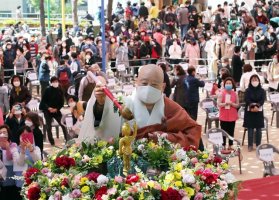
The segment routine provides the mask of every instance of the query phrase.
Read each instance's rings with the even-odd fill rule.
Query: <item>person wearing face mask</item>
[[[173,64],[177,64],[181,58],[182,53],[182,49],[180,45],[178,45],[177,40],[178,39],[175,39],[174,38],[173,43],[169,48],[169,54],[170,56],[168,57],[174,60],[170,60]]]
[[[249,86],[245,92],[245,100],[246,106],[245,104],[244,120],[243,127],[247,128],[248,130],[248,150],[250,153],[253,149],[254,129],[256,129],[255,139],[256,145],[258,147],[261,143],[262,133],[261,129],[264,128],[264,121],[263,106],[266,98],[266,94],[265,90],[261,87],[260,79],[258,75],[252,75],[250,79],[250,81]]]
[[[25,125],[25,120],[26,110],[19,104],[14,104],[12,107],[10,112],[8,116],[5,121],[5,125],[6,123],[9,127],[11,131],[11,142],[13,142],[19,145],[19,135],[18,130]]]
[[[224,90],[223,88],[218,96],[218,98],[217,102],[219,109],[219,116],[221,129],[225,130],[231,137],[234,137],[234,132],[236,120],[238,119],[238,114],[237,109],[239,106],[239,101],[237,93],[235,91],[236,87],[235,86],[234,80],[230,77],[229,77],[224,80]],[[228,150],[229,152],[228,153],[233,150],[232,145],[233,147],[233,141],[229,139],[229,146],[230,147],[226,148],[226,137],[223,137],[223,149],[224,151]]]
[[[11,82],[13,86],[11,91],[10,94],[10,105],[14,105],[16,103],[20,103],[23,107],[28,104],[29,101],[31,100],[32,96],[30,92],[27,87],[23,86],[21,81],[21,77],[17,75],[15,75],[11,78]]]
[[[7,125],[4,125],[0,126],[0,139],[1,137],[0,146],[0,152],[2,155],[0,158],[0,168],[3,163],[7,170],[6,178],[5,180],[1,180],[0,193],[0,199],[15,199],[20,200],[21,198],[20,194],[21,188],[17,188],[16,185],[15,180],[11,177],[14,177],[13,163],[13,159],[11,151],[11,147],[13,146],[11,142],[11,132],[8,126]]]
[[[193,145],[198,147],[201,136],[201,126],[191,119],[185,110],[177,104],[163,95],[162,92],[164,89],[164,77],[162,69],[159,66],[150,64],[151,65],[145,65],[140,68],[135,90],[132,95],[126,98],[124,104],[130,109],[133,114],[138,127],[137,139],[144,138],[148,138],[152,140],[158,140],[157,136],[160,135],[167,138],[171,142],[180,144],[183,147]],[[117,136],[120,132],[121,120],[118,113],[114,113],[113,109],[111,109],[112,103],[105,95],[102,89],[103,85],[105,85],[105,81],[100,77],[99,79],[102,83],[98,83],[92,96],[87,105],[84,119],[78,140],[79,141],[92,141],[96,135],[103,139],[108,140],[109,138]],[[95,117],[101,120],[98,126],[94,128]]]
[[[198,65],[200,56],[200,48],[195,39],[193,38],[191,38],[191,40],[190,45],[188,45],[186,46],[185,57],[189,59],[189,65],[192,65],[196,67]]]
[[[34,112],[28,112],[25,116],[25,126],[29,127],[33,133],[34,137],[35,146],[39,147],[41,152],[41,158],[43,158],[43,134],[40,128],[41,123],[40,120],[41,120],[38,114]]]
[[[232,44],[232,42],[230,38],[227,38],[227,39],[224,46],[224,57],[231,58],[232,58],[234,51],[235,46],[236,45]]]
[[[67,130],[65,126],[61,124],[61,122],[62,114],[60,110],[64,105],[64,99],[63,92],[59,87],[59,81],[57,77],[53,76],[50,80],[51,86],[50,86],[46,89],[39,106],[39,109],[43,111],[45,120],[46,120],[46,127],[47,131],[48,139],[52,146],[55,145],[55,141],[54,141],[51,129],[51,125],[53,118],[56,120],[61,127],[64,135],[64,139],[67,141],[68,139],[67,134]]]

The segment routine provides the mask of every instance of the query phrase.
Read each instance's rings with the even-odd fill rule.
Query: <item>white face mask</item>
[[[69,102],[69,107],[72,108],[76,105],[76,102],[71,102],[70,104]]]
[[[59,84],[58,82],[55,82],[51,84],[53,86],[51,87],[58,88]]]
[[[25,121],[25,125],[29,127],[32,127],[33,125],[34,124],[30,121]]]
[[[253,87],[258,87],[259,83],[259,81],[252,81],[251,83]]]
[[[18,81],[14,81],[13,84],[15,87],[19,87],[20,86],[20,82]]]
[[[159,90],[151,86],[138,86],[137,89],[137,95],[138,99],[142,101],[144,103],[149,104],[153,104],[159,101],[162,96],[162,92]]]

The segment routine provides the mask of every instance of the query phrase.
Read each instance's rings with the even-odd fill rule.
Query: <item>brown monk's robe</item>
[[[148,138],[148,133],[159,132],[168,133],[167,139],[173,143],[179,143],[182,147],[186,147],[190,145],[195,145],[198,149],[201,136],[202,127],[193,120],[182,107],[170,99],[165,97],[164,99],[165,107],[165,123],[161,124],[157,124],[144,127],[138,130],[137,139],[144,138]]]

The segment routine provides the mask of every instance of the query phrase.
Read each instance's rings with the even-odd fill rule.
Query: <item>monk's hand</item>
[[[106,80],[101,76],[96,77],[100,80],[100,82],[96,84],[95,91],[95,96],[98,103],[98,104],[103,105],[105,104],[105,98],[106,96],[103,90],[104,86],[105,88]]]

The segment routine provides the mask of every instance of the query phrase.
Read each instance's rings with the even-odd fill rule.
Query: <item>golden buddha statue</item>
[[[122,127],[122,133],[123,137],[120,139],[119,144],[119,155],[122,156],[123,156],[123,168],[124,166],[123,173],[125,175],[127,175],[129,170],[130,170],[131,166],[130,164],[132,152],[132,144],[136,137],[137,133],[137,126],[135,122],[134,124],[134,128],[132,136],[131,133],[131,128],[128,122],[125,122]]]

